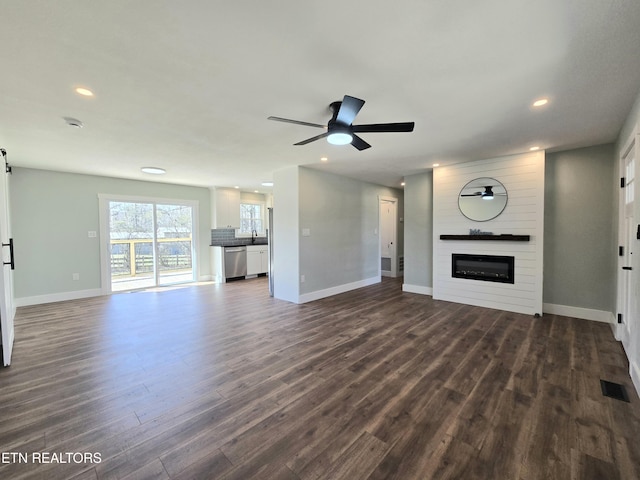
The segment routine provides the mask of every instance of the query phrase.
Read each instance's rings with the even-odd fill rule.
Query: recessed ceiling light
[[[272,182],[262,182],[261,185],[263,186],[270,187],[271,187],[275,184]]]
[[[234,186],[235,189],[239,189],[241,187],[238,186]]]
[[[405,186],[405,182],[403,182],[405,181],[401,182],[401,186]]]
[[[143,167],[142,166],[141,171],[145,173],[157,175],[161,175],[166,173],[166,170],[162,168],[156,167]]]
[[[254,193],[259,193],[259,191],[258,190],[254,190]]]
[[[323,162],[329,161],[328,160],[328,158],[326,157],[322,157],[319,159]]]
[[[86,88],[82,87],[77,87],[74,91],[80,95],[88,97],[93,97],[94,95],[94,93],[90,90]]]
[[[440,164],[439,163],[435,163],[431,166],[436,167],[440,166]]]
[[[529,150],[532,151],[536,151],[540,149],[540,147],[538,146],[532,146],[534,147],[530,147]]]
[[[538,107],[546,105],[548,103],[548,99],[546,98],[542,98],[533,102],[533,104],[531,104],[535,107]]]

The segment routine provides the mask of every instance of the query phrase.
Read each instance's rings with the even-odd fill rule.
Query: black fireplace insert
[[[514,284],[514,256],[479,255],[459,254],[452,254],[452,276],[456,278],[463,278],[477,280]]]

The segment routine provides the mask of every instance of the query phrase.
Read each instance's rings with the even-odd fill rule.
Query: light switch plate
[[[309,228],[303,228],[302,231],[302,236],[305,237],[309,237],[311,235],[310,230]]]

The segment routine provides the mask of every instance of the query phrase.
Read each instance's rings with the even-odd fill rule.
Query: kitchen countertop
[[[268,245],[268,243],[263,241],[256,241],[256,242],[252,244],[250,240],[247,242],[223,243],[217,244],[210,244],[210,246],[225,247],[249,246],[263,246]]]

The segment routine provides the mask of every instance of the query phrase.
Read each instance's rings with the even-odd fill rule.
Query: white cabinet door
[[[247,248],[247,275],[255,275],[269,272],[268,271],[268,259],[267,246],[260,245],[256,246],[250,244]]]
[[[266,246],[261,250],[260,254],[261,258],[261,273],[267,273],[268,271],[268,250]]]
[[[216,189],[215,205],[216,219],[216,228],[239,228],[240,224],[240,191],[233,189]]]
[[[257,249],[252,249],[251,247],[247,247],[247,275],[256,275],[262,273],[261,266],[261,252]]]

